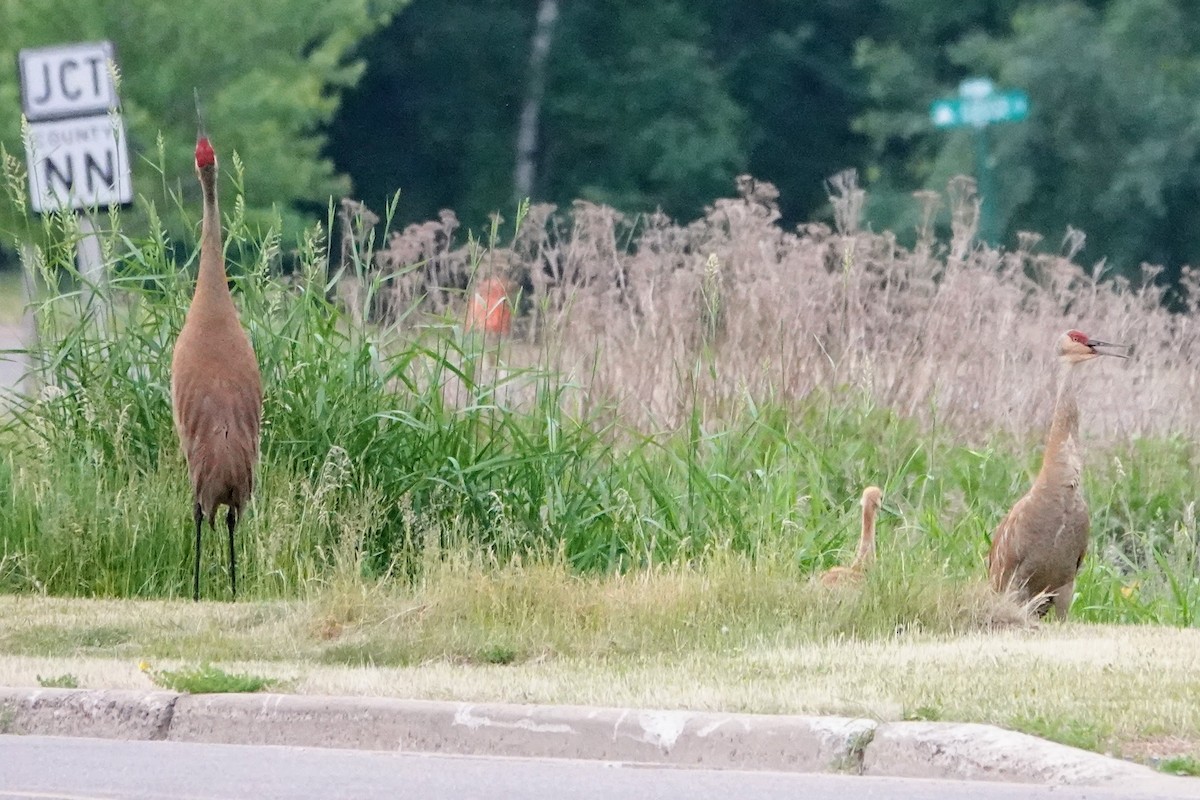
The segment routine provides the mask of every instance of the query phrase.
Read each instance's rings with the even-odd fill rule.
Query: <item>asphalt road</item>
[[[894,798],[912,800],[970,797],[974,800],[1104,800],[1196,797],[1197,784],[1185,781],[1177,794],[989,783],[636,766],[603,762],[450,756],[309,748],[86,739],[32,736],[0,736],[0,797],[45,800],[213,800],[295,798],[366,800],[401,797],[411,800],[423,798],[557,800],[652,798],[663,800],[724,800],[728,798],[838,800],[850,798]]]

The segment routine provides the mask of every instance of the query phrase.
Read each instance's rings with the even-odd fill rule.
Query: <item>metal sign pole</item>
[[[22,293],[24,303],[20,339],[20,345],[25,351],[23,358],[14,358],[20,365],[23,377],[21,387],[27,395],[35,395],[44,385],[44,373],[42,369],[45,363],[40,345],[36,304],[38,300],[35,247],[28,243],[22,243],[21,250]]]
[[[84,211],[77,214],[79,235],[76,245],[77,251],[77,267],[83,281],[87,307],[91,308],[98,295],[101,303],[107,298],[104,289],[106,279],[101,244],[95,223],[90,213]],[[103,331],[105,320],[105,309],[97,309],[97,325]]]
[[[969,78],[960,84],[958,96],[938,99],[931,104],[930,117],[936,128],[958,128],[968,126],[973,127],[977,186],[980,202],[978,238],[985,243],[993,246],[999,242],[998,207],[987,129],[992,123],[1023,120],[1029,112],[1029,98],[1022,90],[997,91],[988,78]]]
[[[976,170],[980,203],[979,218],[979,238],[984,244],[997,245],[996,216],[996,200],[994,188],[993,173],[990,162],[988,135],[988,128],[985,124],[975,127],[976,163]]]

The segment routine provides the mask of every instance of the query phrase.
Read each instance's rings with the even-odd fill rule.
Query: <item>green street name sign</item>
[[[934,126],[940,128],[950,128],[966,126],[982,127],[995,122],[1022,120],[1028,115],[1029,99],[1025,92],[1018,90],[996,92],[988,79],[970,79],[960,85],[959,97],[938,99],[931,104],[930,113]]]

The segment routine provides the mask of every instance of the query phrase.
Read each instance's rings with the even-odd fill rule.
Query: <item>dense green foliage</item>
[[[335,195],[351,193],[378,210],[400,188],[402,222],[430,219],[448,207],[475,231],[513,205],[519,122],[527,104],[537,112],[532,198],[566,206],[579,198],[691,220],[744,171],[781,188],[780,207],[786,224],[829,215],[823,181],[840,170],[857,167],[872,195],[866,220],[909,241],[918,215],[909,201],[912,191],[943,188],[949,176],[978,169],[971,130],[936,131],[929,120],[930,101],[953,94],[962,79],[980,75],[1030,94],[1032,111],[1025,122],[992,126],[988,134],[995,181],[988,198],[1001,244],[1012,247],[1019,231],[1037,231],[1055,245],[1070,226],[1089,235],[1082,257],[1134,278],[1142,261],[1163,264],[1167,283],[1200,256],[1200,242],[1192,233],[1200,179],[1200,47],[1192,5],[1182,0],[1072,0],[1056,3],[859,0],[766,0],[756,3],[605,0],[591,4],[561,0],[367,1],[333,4],[278,0],[237,11],[206,1],[170,9],[147,3],[13,1],[0,4],[0,54],[13,63],[21,47],[100,38],[116,42],[138,192],[161,201],[180,178],[189,186],[187,154],[194,131],[193,86],[203,95],[212,132],[245,161],[248,217],[263,223],[277,209],[288,241]],[[557,7],[545,63],[545,92],[531,97],[531,56],[538,12],[548,4]],[[11,114],[0,120],[0,145],[20,153],[19,119]],[[0,104],[14,110],[19,104],[15,71],[0,71]],[[0,216],[0,229],[10,231],[15,221]]]
[[[183,4],[166,4],[143,0],[95,0],[83,4],[58,0],[7,0],[0,4],[0,62],[13,66],[0,71],[0,142],[11,154],[23,154],[19,110],[21,106],[16,66],[19,49],[105,39],[112,41],[120,74],[119,92],[127,128],[135,193],[162,201],[181,179],[192,197],[191,162],[197,128],[193,87],[202,99],[206,125],[227,152],[238,151],[247,166],[245,188],[249,216],[259,223],[281,214],[290,239],[303,228],[302,204],[324,208],[328,195],[348,191],[349,183],[322,154],[326,125],[338,107],[340,90],[358,80],[364,65],[348,55],[359,40],[389,20],[405,0],[350,0],[334,3],[305,0],[267,0],[243,6],[205,0]],[[5,247],[12,245],[8,233],[16,221],[0,214]]]
[[[995,207],[1008,244],[1021,229],[1059,236],[1069,225],[1086,231],[1090,242],[1083,254],[1094,261],[1108,256],[1120,272],[1131,276],[1142,261],[1165,265],[1173,283],[1181,266],[1200,257],[1197,240],[1185,220],[1195,215],[1200,148],[1196,125],[1200,80],[1199,21],[1191,4],[1169,0],[1111,0],[1098,3],[1071,2],[1051,4],[964,4],[961,17],[937,31],[938,41],[893,41],[886,37],[864,41],[858,57],[871,82],[871,108],[861,116],[861,129],[873,140],[879,188],[901,192],[921,186],[938,188],[951,174],[974,171],[971,132],[933,133],[925,121],[930,98],[953,94],[955,82],[968,75],[986,75],[999,86],[1025,88],[1032,102],[1027,122],[991,127],[996,187]],[[912,25],[897,26],[923,36],[922,22],[938,4],[897,4]],[[895,226],[905,213],[894,205],[876,215],[884,225]]]
[[[823,181],[844,168],[858,168],[872,194],[867,220],[908,240],[918,219],[909,195],[920,189],[942,190],[952,175],[976,173],[976,151],[971,130],[936,131],[928,118],[931,100],[955,94],[960,80],[988,76],[1001,88],[1023,88],[1032,100],[1028,121],[994,126],[988,131],[995,182],[992,198],[1000,244],[1012,247],[1019,231],[1037,231],[1056,244],[1071,226],[1089,235],[1082,257],[1093,262],[1106,257],[1116,272],[1134,278],[1142,261],[1166,265],[1165,278],[1174,282],[1182,265],[1200,259],[1200,245],[1186,221],[1198,212],[1200,56],[1194,9],[1182,0],[1114,0],[1054,3],[858,0],[842,3],[787,0],[748,4],[667,1],[648,5],[612,0],[602,3],[560,3],[541,118],[534,198],[565,206],[580,197],[615,204],[626,211],[660,209],[689,219],[744,171],[778,186],[785,223],[828,215]],[[510,208],[517,131],[537,3],[532,0],[473,0],[447,9],[431,0],[419,0],[360,49],[369,69],[334,122],[329,151],[368,204],[379,205],[399,187],[405,191],[401,219],[427,219],[443,208],[454,208],[470,226],[479,226],[488,212]]]
[[[865,140],[849,130],[863,97],[853,57],[855,38],[876,27],[877,2],[799,2],[783,0],[752,4],[659,2],[650,4],[608,0],[600,3],[561,3],[553,37],[543,110],[534,197],[566,205],[580,197],[636,211],[660,207],[674,216],[693,217],[743,170],[781,186],[786,217],[793,221],[814,213],[824,202],[824,178],[863,159]],[[515,145],[537,3],[530,0],[474,0],[452,6],[418,0],[359,50],[369,66],[360,85],[350,92],[333,125],[329,153],[353,178],[357,196],[378,207],[399,187],[405,192],[400,214],[406,220],[432,217],[442,208],[453,208],[471,225],[479,225],[485,214],[510,207]]]

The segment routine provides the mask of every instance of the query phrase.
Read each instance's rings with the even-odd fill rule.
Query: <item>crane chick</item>
[[[1088,545],[1090,523],[1088,509],[1081,488],[1082,464],[1079,443],[1079,413],[1076,398],[1077,366],[1100,356],[1127,357],[1120,354],[1102,351],[1097,348],[1126,347],[1095,340],[1076,330],[1069,330],[1059,338],[1058,351],[1062,366],[1053,418],[1047,439],[1041,468],[1031,488],[1012,508],[996,529],[988,558],[989,577],[993,588],[999,591],[1013,590],[1022,602],[1037,602],[1039,615],[1045,615],[1052,605],[1059,619],[1065,619],[1072,599],[1075,579]]]
[[[821,574],[820,581],[824,586],[835,586],[852,584],[861,582],[874,561],[875,549],[876,518],[883,499],[882,491],[877,486],[869,486],[864,490],[860,503],[862,510],[862,524],[860,538],[855,556],[849,566],[835,566]]]
[[[199,601],[201,533],[205,517],[214,529],[217,509],[226,506],[231,594],[236,599],[236,565],[234,532],[242,510],[251,495],[259,449],[262,399],[259,368],[250,341],[242,326],[227,283],[216,188],[217,165],[215,154],[206,135],[200,134],[195,151],[195,165],[204,198],[198,275],[193,299],[173,351],[171,384],[173,417],[188,467],[193,493],[193,516],[195,527],[194,600]]]

